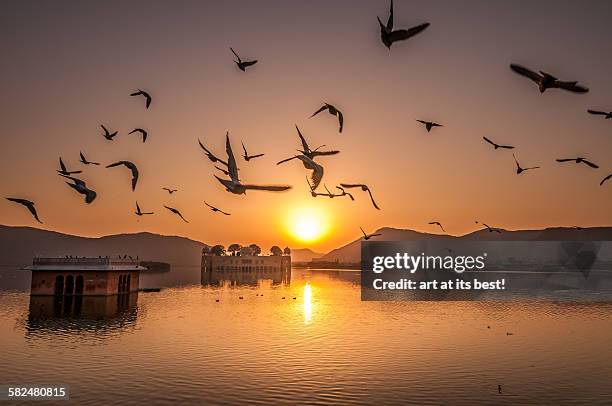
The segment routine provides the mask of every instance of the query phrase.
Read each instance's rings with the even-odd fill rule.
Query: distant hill
[[[19,267],[31,264],[32,258],[36,256],[62,257],[66,255],[81,256],[109,256],[128,255],[145,260],[159,261],[169,263],[173,266],[194,266],[199,267],[201,262],[201,250],[207,244],[177,236],[166,236],[149,233],[123,234],[94,238],[83,237],[68,235],[56,232],[27,227],[13,227],[0,225],[0,266],[15,266]]]
[[[307,248],[300,249],[291,249],[292,262],[308,262],[314,259],[322,257],[325,254],[315,252]]]
[[[384,235],[371,239],[377,241],[400,240],[409,241],[430,240],[434,239],[441,240],[451,240],[455,241],[462,240],[499,241],[579,241],[583,240],[600,241],[612,241],[612,227],[597,227],[578,229],[563,227],[558,227],[539,230],[521,230],[511,231],[505,230],[501,233],[489,232],[485,230],[480,230],[461,236],[454,236],[424,233],[404,229],[386,228],[377,229],[376,233],[380,233]],[[323,261],[337,261],[343,263],[356,263],[360,261],[360,246],[361,238],[341,247],[333,250],[320,258]]]

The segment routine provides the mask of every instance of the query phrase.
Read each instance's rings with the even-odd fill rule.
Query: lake
[[[168,287],[156,293],[58,303],[50,299],[31,299],[28,293],[16,290],[0,292],[0,384],[68,384],[71,399],[81,404],[241,404],[250,403],[273,404],[612,404],[612,303],[593,303],[509,301],[505,302],[361,302],[358,272],[342,270],[333,271],[293,270],[289,283],[225,284],[212,287],[199,286],[199,270],[184,271],[183,286]],[[169,275],[159,275],[162,285],[171,286]],[[153,286],[155,276],[144,275],[143,283]]]

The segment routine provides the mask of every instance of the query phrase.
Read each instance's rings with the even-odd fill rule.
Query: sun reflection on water
[[[312,316],[312,294],[311,287],[309,282],[307,282],[304,286],[304,323],[306,324],[310,324]]]

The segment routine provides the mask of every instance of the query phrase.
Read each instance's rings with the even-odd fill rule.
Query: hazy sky
[[[508,229],[569,225],[612,225],[612,183],[600,188],[599,181],[612,170],[612,121],[586,114],[587,107],[612,111],[612,2],[510,1],[395,1],[395,27],[407,27],[427,21],[432,25],[420,35],[387,50],[380,41],[376,16],[387,19],[389,1],[309,1],[79,2],[4,1],[0,27],[0,44],[2,49],[0,103],[0,189],[3,195],[34,199],[46,229],[91,236],[142,231],[180,235],[211,243],[259,243],[266,248],[275,243],[297,247],[307,245],[293,240],[285,227],[290,211],[304,208],[326,213],[332,233],[310,247],[321,252],[358,238],[360,225],[369,231],[386,226],[438,232],[426,223],[436,218],[454,235],[474,230],[474,218]],[[293,154],[299,143],[293,124],[298,124],[313,147],[320,144],[343,151],[337,156],[317,159],[325,168],[324,182],[330,187],[344,181],[369,183],[383,211],[373,209],[366,194],[356,191],[356,201],[310,197],[304,177],[307,172],[297,161],[276,167],[276,162]],[[295,187],[287,193],[248,192],[247,196],[230,195],[213,177],[213,165],[197,146],[197,139],[224,158],[224,132],[229,131],[236,156],[242,139],[252,153],[266,152],[266,156],[247,163],[238,158],[242,179],[250,183],[290,183]],[[534,84],[508,70],[511,61],[549,72],[564,80],[578,80],[592,90],[584,96],[552,89],[541,95]],[[60,154],[70,169],[84,169],[82,177],[100,196],[89,206],[55,174]],[[130,176],[125,168],[84,167],[77,162],[80,149],[91,160],[106,163],[131,159],[140,168],[141,176],[136,192],[129,190]],[[38,226],[24,209],[6,201],[0,203],[0,224]],[[516,154],[521,164],[543,168],[517,177],[511,152],[491,149],[481,137],[517,146]],[[345,130],[337,133],[337,122],[329,114],[308,118],[326,100],[345,112]],[[598,170],[572,164],[556,164],[555,157],[586,156],[602,167]],[[245,58],[258,58],[260,62],[245,74],[235,67],[229,45]],[[155,97],[150,111],[128,94],[140,86]],[[446,126],[426,133],[416,118],[438,121]],[[102,138],[100,123],[120,132],[112,143]],[[139,219],[133,214],[135,201],[156,215]],[[203,205],[203,199],[233,214],[228,217],[210,212]],[[126,134],[136,126],[150,130],[145,145],[138,136]],[[191,223],[183,223],[160,205],[177,207]],[[166,185],[181,189],[170,197],[161,188]]]

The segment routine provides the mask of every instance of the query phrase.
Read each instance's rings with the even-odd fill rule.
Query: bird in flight
[[[578,157],[576,158],[570,158],[556,159],[556,161],[561,163],[566,162],[574,162],[578,164],[582,163],[585,164],[590,167],[595,169],[599,168],[599,166],[587,160],[586,158],[582,157]]]
[[[360,227],[361,232],[362,232],[364,237],[363,238],[364,240],[368,240],[373,237],[382,235],[382,233],[378,233],[368,234]]]
[[[311,184],[309,179],[307,175],[306,178],[310,191],[312,197],[324,196],[328,196],[328,194],[326,193],[317,193],[313,187],[313,185]]]
[[[224,211],[216,207],[209,204],[205,201],[204,200],[204,204],[210,208],[212,212],[218,212],[228,216],[231,215],[231,214]]]
[[[386,25],[383,24],[379,17],[377,17],[379,23],[381,39],[384,45],[389,49],[394,42],[405,40],[410,38],[418,34],[427,28],[431,24],[427,23],[421,24],[408,29],[393,30],[394,20],[393,1],[391,1],[389,18]]]
[[[236,52],[230,47],[231,52],[236,56],[237,60],[238,61],[234,61],[238,67],[241,71],[246,72],[246,68],[251,66],[257,63],[258,61],[259,60],[244,61],[240,58]]]
[[[73,183],[65,182],[67,184],[79,193],[85,195],[85,203],[89,204],[93,202],[97,196],[96,192],[88,188],[85,182],[79,179],[66,175],[60,175],[73,181]]]
[[[513,155],[517,168],[515,173],[520,174],[525,171],[533,169],[537,169],[540,168],[539,166],[522,168],[517,160],[517,159],[513,153]]]
[[[612,119],[612,112],[608,112],[600,111],[589,109],[588,112],[589,113],[593,115],[603,115],[604,117],[604,119]]]
[[[122,165],[123,165],[132,171],[132,181],[131,183],[133,192],[135,190],[139,175],[138,169],[137,168],[135,164],[129,161],[118,161],[118,162],[111,164],[107,165],[106,168],[116,167]]]
[[[435,225],[439,226],[442,231],[446,233],[446,232],[441,223],[437,221],[432,221],[427,224],[431,225]]]
[[[112,132],[112,133],[103,125],[101,125],[101,127],[104,131],[104,133],[103,135],[107,140],[112,141],[114,137],[118,134],[118,131]]]
[[[312,114],[311,117],[313,117],[325,110],[328,110],[329,114],[335,116],[337,116],[339,124],[339,133],[341,133],[343,128],[343,123],[344,121],[342,112],[339,110],[334,106],[328,103],[324,103],[324,105]]]
[[[340,190],[340,194],[336,195],[336,196],[340,197],[345,196],[349,196],[349,198],[353,201],[355,200],[353,195],[345,190],[344,187],[340,186],[336,186],[336,188]]]
[[[130,96],[143,96],[145,99],[146,110],[147,108],[148,110],[150,106],[152,101],[152,98],[149,93],[140,89],[137,90],[137,91],[130,94]]]
[[[245,161],[249,161],[252,159],[266,155],[264,153],[253,155],[249,155],[243,142],[241,142],[244,153],[243,157]]]
[[[128,135],[135,133],[139,133],[142,135],[142,139],[143,143],[146,141],[148,134],[149,133],[145,130],[141,128],[135,128],[135,129],[128,133]]]
[[[80,162],[86,165],[99,165],[99,163],[97,162],[92,162],[87,160],[82,152],[80,150]]]
[[[60,156],[59,161],[60,168],[57,172],[62,175],[66,175],[69,176],[73,174],[78,174],[83,172],[81,171],[68,171],[61,157]]]
[[[516,147],[508,145],[503,145],[497,144],[488,138],[483,136],[483,138],[487,143],[491,144],[494,148],[495,149],[501,148],[504,149],[513,149]]]
[[[323,177],[324,172],[324,168],[306,155],[300,154],[283,160],[278,162],[277,165],[287,162],[294,159],[299,159],[303,164],[306,169],[312,170],[311,176],[310,178],[312,182],[311,189],[313,191],[317,189]]]
[[[477,220],[474,222],[477,224],[482,224],[488,232],[496,232],[501,234],[501,229],[497,228],[491,227],[485,223],[479,223],[479,221]]]
[[[577,84],[577,81],[562,81],[548,73],[541,71],[537,73],[527,68],[517,64],[511,64],[510,67],[514,72],[530,79],[537,84],[541,93],[543,93],[548,89],[553,88],[557,88],[576,93],[587,93],[589,89],[583,86]]]
[[[344,188],[354,188],[359,187],[363,191],[368,193],[370,197],[371,201],[373,205],[376,209],[380,210],[380,208],[376,203],[374,199],[371,191],[367,185],[363,184],[349,184],[341,183],[340,186]]]
[[[171,194],[178,191],[178,189],[172,189],[164,187],[162,189],[166,191],[170,194]]]
[[[433,122],[421,120],[417,119],[416,121],[425,125],[427,132],[430,132],[433,127],[442,127],[443,125]]]
[[[612,173],[603,178],[601,182],[600,181],[600,186],[601,186],[607,181],[612,178]]]
[[[217,180],[225,187],[227,191],[236,194],[246,194],[246,191],[250,189],[252,190],[275,191],[275,192],[289,190],[291,186],[260,185],[244,184],[240,182],[237,165],[231,146],[229,138],[229,133],[226,133],[226,152],[228,156],[227,167],[227,171],[230,178],[229,180],[219,178],[218,176],[214,175]]]
[[[310,148],[307,142],[299,129],[296,124],[295,126],[302,144],[302,150],[298,149],[299,152],[311,159],[313,159],[318,156],[323,156],[339,154],[337,153],[341,152],[336,150],[326,151],[318,150],[326,145],[321,145],[313,150]],[[295,158],[294,156],[289,159]]]
[[[26,207],[37,221],[42,224],[42,222],[39,218],[37,212],[35,208],[35,203],[31,201],[24,199],[18,198],[6,197],[7,200],[20,204]]]
[[[218,162],[224,164],[227,168],[228,164],[228,163],[218,158],[203,145],[199,139],[198,138],[198,142],[200,146],[205,152],[205,153],[211,162],[216,163]]]
[[[182,215],[179,210],[176,209],[171,207],[167,206],[164,205],[164,207],[173,213],[179,216],[184,222],[189,223]]]
[[[137,201],[136,202],[136,211],[135,213],[137,216],[150,215],[154,214],[154,212],[142,212]]]

